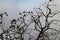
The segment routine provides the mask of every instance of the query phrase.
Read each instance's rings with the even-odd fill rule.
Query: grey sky
[[[42,4],[40,3],[44,3],[43,2],[48,0],[0,0],[0,13],[4,12],[5,10],[7,12],[9,16],[7,18],[9,22],[14,18],[18,18],[18,16],[19,18],[18,13],[24,10],[28,11],[29,10],[33,10],[34,7],[40,7],[38,6]],[[55,3],[57,6],[57,8],[55,8],[60,10],[59,6],[60,8],[60,0],[55,0]],[[6,21],[6,18],[5,19]],[[4,20],[4,22],[5,22],[5,21]],[[7,22],[7,24],[8,24],[8,23]]]
[[[15,18],[18,18],[19,16],[18,13],[21,12],[25,10],[25,11],[33,10],[34,7],[39,7],[39,5],[41,5],[41,3],[43,3],[44,1],[47,1],[47,0],[0,0],[0,13],[5,12],[6,11],[8,13],[8,17],[5,16],[4,14],[4,23],[5,23],[5,26],[4,27],[6,26],[6,27],[9,27],[10,26],[10,21]],[[55,0],[55,4],[57,5],[56,9],[60,10],[60,0]],[[56,16],[53,19],[57,19],[60,20],[60,14]],[[55,26],[55,25],[53,25],[54,26],[54,29],[56,27],[57,29],[60,29],[60,27],[59,27],[60,25],[58,25],[58,27]],[[44,22],[44,21],[43,21]],[[59,24],[60,24],[60,23]]]

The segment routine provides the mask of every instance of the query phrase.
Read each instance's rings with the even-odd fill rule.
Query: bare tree
[[[3,16],[5,13],[7,17],[9,15],[5,12],[3,13],[1,13],[0,16],[0,25],[1,31],[5,32],[4,31],[4,27],[3,22]],[[3,34],[2,35],[1,33],[0,38],[3,40]]]
[[[25,34],[28,34],[29,35],[29,38],[27,36],[28,40],[57,40],[56,38],[57,38],[57,35],[60,34],[60,31],[52,27],[51,27],[52,24],[55,24],[56,26],[57,22],[60,22],[59,20],[53,19],[52,20],[49,20],[49,18],[53,18],[56,14],[60,13],[60,11],[56,10],[56,11],[52,11],[52,8],[50,6],[55,6],[55,5],[50,5],[50,2],[52,2],[52,0],[49,0],[48,3],[43,3],[47,5],[44,5],[42,4],[47,9],[46,13],[43,11],[44,9],[41,9],[41,7],[38,8],[33,8],[34,9],[34,11],[28,11],[28,12],[27,11],[24,11],[22,13],[19,13],[19,15],[20,17],[18,19],[13,19],[13,20],[11,20],[11,24],[7,30],[3,30],[3,32],[0,34],[0,37],[2,40],[27,40],[23,38],[25,37]],[[32,35],[31,32],[33,32],[31,30],[33,30],[35,33],[36,31],[39,32],[37,33],[39,35],[35,36],[36,34],[34,35],[34,37],[33,36],[34,33]],[[34,25],[34,29],[32,29],[32,28],[28,29],[29,27],[32,24]],[[3,13],[2,14],[0,14],[1,18],[2,19],[3,16]],[[31,18],[29,20],[27,20],[27,18]],[[0,24],[2,24],[2,20],[1,20]],[[34,13],[35,10],[36,14]],[[6,12],[4,12],[8,16],[6,13]],[[44,21],[41,21],[41,20],[44,20]],[[27,31],[30,30],[30,32]],[[34,39],[34,37],[37,37]],[[3,36],[5,34],[5,36]],[[29,17],[29,16],[31,16]],[[26,17],[28,17],[26,18]],[[28,21],[30,21],[28,22]],[[19,24],[18,23],[19,22]],[[42,17],[43,17],[43,18]],[[34,24],[33,23],[34,23]],[[32,27],[33,27],[33,26]]]
[[[47,6],[43,5],[46,9],[47,8],[48,11],[45,13],[44,13],[43,9],[39,8],[34,8],[34,9],[37,14],[36,16],[30,14],[34,23],[35,23],[35,28],[39,33],[36,39],[37,40],[56,40],[57,35],[54,39],[50,38],[51,34],[53,34],[52,35],[56,34],[55,35],[59,33],[60,31],[50,26],[51,24],[55,24],[56,25],[55,21],[56,22],[60,22],[60,21],[55,19],[50,21],[47,19],[52,18],[57,14],[60,13],[60,11],[56,11],[58,10],[52,12],[52,9],[49,7],[52,5],[48,4],[53,0],[49,0],[49,2],[44,4],[47,4],[45,5]],[[55,31],[57,32],[54,33],[49,34],[51,33],[46,32],[49,30],[53,30],[51,32],[54,30]],[[41,17],[44,17],[45,18],[44,22],[41,22]],[[40,12],[36,12],[38,11],[36,9],[40,10]],[[42,23],[46,24],[45,25],[44,27]],[[37,18],[36,19],[36,17],[37,17]]]

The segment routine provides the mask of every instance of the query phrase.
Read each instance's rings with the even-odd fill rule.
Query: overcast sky
[[[38,6],[42,4],[40,3],[42,3],[46,0],[0,0],[0,13],[5,11],[9,12],[7,11],[13,11],[14,13],[19,12],[23,10],[33,9],[33,8]],[[60,0],[55,0],[59,7],[60,7]]]
[[[40,2],[41,4],[43,0],[0,0],[0,8],[5,8],[3,9],[9,8],[7,9],[11,8],[9,9],[13,8],[16,9],[16,8],[20,9],[21,8],[22,9],[23,8],[27,9],[25,8],[30,8],[40,5]]]
[[[31,10],[35,7],[39,7],[37,6],[41,5],[41,3],[45,2],[43,1],[48,1],[46,0],[0,0],[0,13],[1,13],[5,11],[7,12],[9,16],[4,19],[8,18],[8,20],[12,20],[14,18],[18,18],[18,16],[19,18],[18,13],[24,10]],[[59,6],[60,8],[60,0],[55,0],[55,1],[57,5],[57,9],[59,9],[60,10]]]
[[[35,7],[37,7],[44,1],[42,0],[0,0],[0,13],[2,13],[6,11],[8,13],[8,17],[7,18],[4,14],[4,20],[5,24],[7,27],[10,23],[11,20],[19,17],[19,15],[18,15],[20,12],[26,10],[24,11],[31,10]],[[6,20],[7,20],[7,21],[6,22]],[[8,25],[7,25],[7,24],[8,24]]]
[[[14,16],[19,14],[16,13],[20,13],[18,12],[25,10],[30,10],[34,8],[35,7],[39,6],[43,1],[44,0],[0,0],[0,13],[4,12],[5,10],[11,17],[10,18],[14,17],[13,16],[17,17],[18,16]],[[12,17],[11,14],[13,15]]]

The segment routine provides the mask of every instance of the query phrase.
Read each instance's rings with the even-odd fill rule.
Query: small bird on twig
[[[49,0],[50,2],[55,0]]]
[[[51,2],[53,0],[48,0]]]

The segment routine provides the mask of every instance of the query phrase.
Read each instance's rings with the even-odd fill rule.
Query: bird
[[[51,2],[53,0],[48,0]]]
[[[51,3],[53,1],[54,3],[54,0],[49,0]]]

